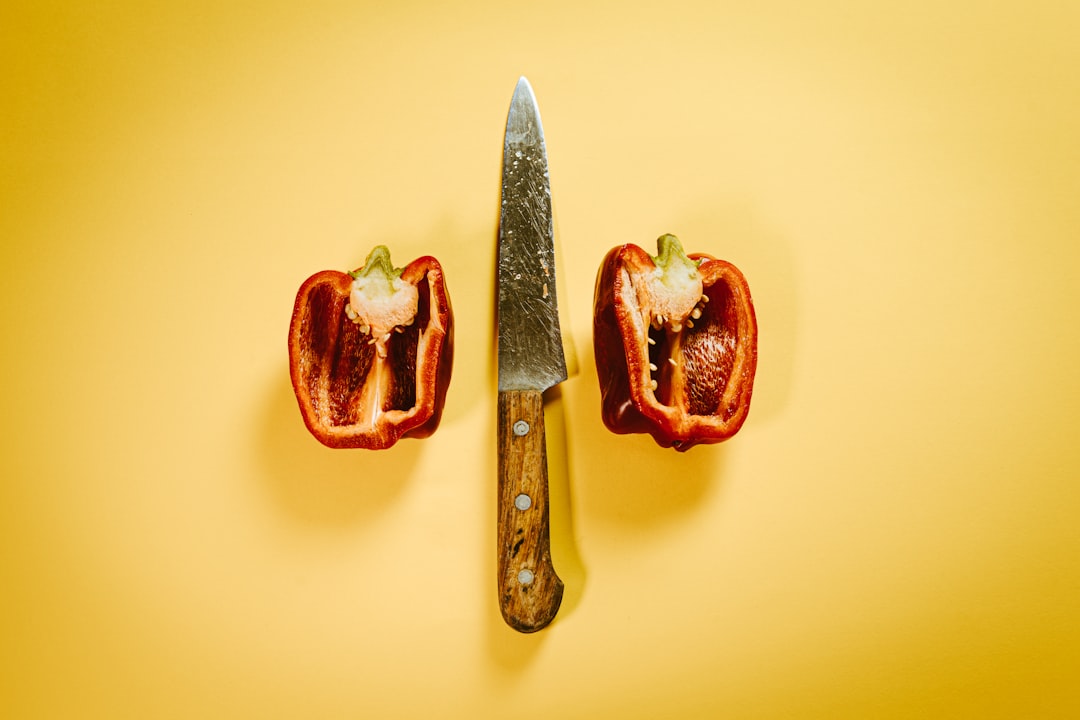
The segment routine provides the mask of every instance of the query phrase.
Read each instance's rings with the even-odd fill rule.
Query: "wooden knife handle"
[[[563,583],[553,568],[550,552],[548,477],[543,403],[540,391],[503,391],[498,394],[498,574],[500,610],[506,623],[520,632],[529,633],[542,629],[556,616],[563,594]]]

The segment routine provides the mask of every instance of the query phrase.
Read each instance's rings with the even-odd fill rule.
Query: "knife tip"
[[[520,112],[524,112],[526,108],[531,107],[532,114],[538,114],[538,109],[536,106],[536,97],[529,81],[526,76],[522,75],[519,79],[515,88],[511,101],[511,108],[517,107]]]

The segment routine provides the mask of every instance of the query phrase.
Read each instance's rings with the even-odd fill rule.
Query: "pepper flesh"
[[[388,449],[403,437],[423,438],[432,434],[439,424],[452,369],[453,337],[452,310],[441,265],[431,256],[420,257],[403,268],[393,268],[384,245],[374,248],[362,267],[350,273],[328,270],[314,274],[301,285],[295,301],[288,338],[290,376],[303,420],[311,433],[328,448]]]
[[[649,433],[660,446],[685,451],[694,446],[725,441],[739,430],[748,415],[757,361],[757,326],[753,303],[746,280],[734,265],[704,254],[685,254],[676,236],[666,234],[658,239],[658,255],[653,257],[636,245],[626,244],[609,251],[598,272],[594,296],[594,350],[601,392],[603,422],[614,433]]]

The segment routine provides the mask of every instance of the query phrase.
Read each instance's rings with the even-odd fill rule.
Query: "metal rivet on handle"
[[[515,435],[520,437],[525,435],[529,432],[530,428],[529,424],[523,420],[518,420],[513,424],[512,429]]]
[[[516,496],[514,500],[514,504],[517,509],[523,511],[528,510],[531,506],[532,502],[531,497],[523,493]]]
[[[534,578],[534,574],[531,570],[527,569],[522,569],[518,574],[518,580],[521,585],[527,585],[533,582]]]

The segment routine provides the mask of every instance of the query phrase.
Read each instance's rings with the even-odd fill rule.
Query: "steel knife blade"
[[[523,76],[518,82],[510,104],[505,133],[502,173],[502,200],[498,240],[497,280],[498,406],[498,560],[499,605],[505,622],[520,632],[534,632],[548,625],[557,613],[563,594],[563,583],[554,570],[550,554],[548,476],[542,392],[568,378],[557,305],[552,204],[545,142],[537,103],[529,82]]]

